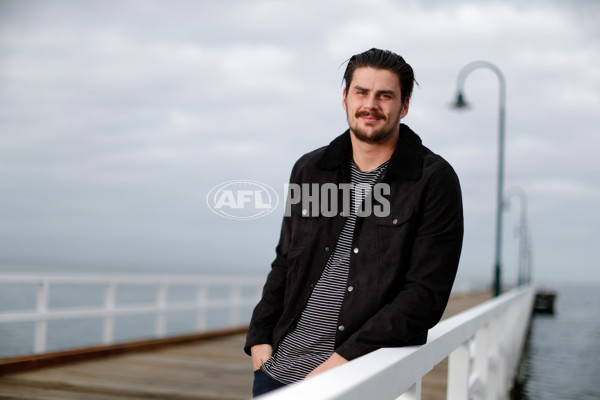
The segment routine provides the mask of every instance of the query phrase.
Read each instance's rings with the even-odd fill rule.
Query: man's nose
[[[373,109],[378,108],[379,103],[375,95],[370,95],[366,98],[364,106],[366,108]]]

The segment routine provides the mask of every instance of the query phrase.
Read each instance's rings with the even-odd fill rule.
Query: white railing
[[[340,399],[349,400],[377,399],[382,400],[390,399],[415,400],[421,398],[421,378],[445,358],[449,356],[447,390],[447,399],[455,400],[480,399],[507,399],[513,384],[533,307],[534,291],[533,287],[520,287],[441,322],[430,330],[428,342],[422,346],[381,349],[305,381],[289,386],[263,396],[264,400],[293,400],[297,399],[326,400]]]
[[[102,345],[109,345],[115,343],[115,318],[120,316],[143,315],[154,315],[154,332],[148,334],[155,338],[164,338],[166,333],[166,317],[169,312],[195,311],[195,333],[205,332],[207,328],[207,311],[212,310],[223,310],[229,314],[228,327],[239,327],[249,322],[240,318],[241,310],[253,307],[258,301],[265,278],[224,276],[154,276],[142,275],[120,276],[54,275],[0,274],[0,285],[13,284],[36,285],[35,309],[23,311],[0,311],[0,323],[9,323],[29,321],[35,323],[33,354],[46,353],[48,321],[98,317],[103,319]],[[103,290],[103,303],[95,306],[60,308],[49,307],[49,298],[50,288],[55,285],[99,285]],[[154,287],[154,301],[149,303],[119,304],[117,300],[117,289],[122,285]],[[174,289],[181,290],[185,287],[195,289],[195,299],[182,301],[169,301],[169,291]],[[211,287],[223,288],[229,292],[227,297],[210,298],[208,292]]]

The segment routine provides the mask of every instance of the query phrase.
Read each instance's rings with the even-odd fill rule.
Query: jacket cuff
[[[349,361],[360,357],[373,351],[379,349],[375,347],[371,349],[360,346],[355,345],[348,342],[346,342],[341,345],[334,351],[344,358]]]
[[[258,333],[249,331],[246,338],[246,342],[244,348],[244,352],[248,355],[252,355],[250,350],[252,346],[259,344],[267,344],[272,345],[272,335],[263,333],[263,334]]]

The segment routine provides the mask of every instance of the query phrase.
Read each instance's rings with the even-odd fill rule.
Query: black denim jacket
[[[381,182],[390,185],[391,193],[385,197],[390,201],[390,215],[359,217],[356,222],[347,287],[339,316],[335,347],[337,353],[350,360],[380,348],[422,344],[426,342],[428,330],[438,322],[446,306],[459,263],[463,234],[463,217],[460,185],[454,170],[445,160],[422,145],[420,138],[407,125],[401,124],[399,140]],[[291,325],[298,318],[323,270],[341,231],[344,217],[338,212],[334,218],[303,211],[300,203],[291,206],[291,215],[284,217],[275,259],[263,290],[262,298],[254,310],[247,335],[245,350],[250,355],[250,347],[256,344],[271,344],[276,348]],[[351,156],[350,132],[346,131],[327,146],[300,157],[292,171],[290,183],[350,183],[348,164]]]

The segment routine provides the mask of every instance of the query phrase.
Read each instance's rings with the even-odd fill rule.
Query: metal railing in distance
[[[247,323],[240,318],[240,311],[254,306],[260,297],[260,292],[264,283],[264,278],[231,276],[159,276],[140,275],[118,276],[71,275],[0,274],[0,284],[28,284],[37,286],[35,309],[24,311],[0,311],[0,323],[35,322],[33,354],[45,353],[47,346],[47,333],[48,321],[97,317],[103,319],[102,345],[109,345],[115,343],[115,318],[120,316],[143,315],[154,315],[155,319],[153,338],[163,338],[166,334],[166,317],[169,312],[191,311],[196,313],[195,333],[206,332],[207,311],[223,309],[229,314],[229,327],[237,327]],[[60,308],[49,307],[49,298],[50,288],[54,285],[99,285],[104,288],[103,304],[95,306]],[[117,299],[118,286],[146,286],[153,287],[155,291],[155,301],[137,304],[118,304]],[[169,290],[194,287],[196,294],[192,301],[169,301]],[[228,297],[210,298],[207,291],[212,287],[228,288]],[[244,290],[252,294],[244,297]]]
[[[294,400],[298,399],[327,400],[341,399],[348,400],[360,400],[374,398],[381,400],[391,399],[416,400],[421,398],[421,378],[445,358],[449,356],[447,391],[447,399],[454,400],[481,399],[506,399],[513,383],[529,324],[534,296],[534,287],[520,287],[441,322],[430,330],[427,344],[420,346],[381,349],[307,380],[264,395],[261,400]]]

